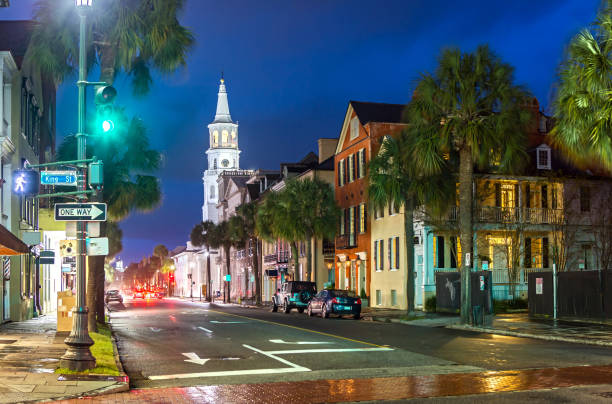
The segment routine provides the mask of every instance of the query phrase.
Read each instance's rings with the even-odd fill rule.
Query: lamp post
[[[76,306],[73,310],[73,325],[71,333],[64,341],[68,347],[61,359],[60,366],[76,371],[80,371],[93,368],[97,365],[95,359],[91,353],[90,348],[94,343],[89,335],[87,322],[88,312],[86,305],[86,246],[85,241],[86,221],[77,221],[77,261],[77,293]],[[78,119],[77,148],[77,160],[86,160],[85,106],[86,75],[86,49],[85,45],[86,35],[86,13],[92,6],[92,0],[75,0],[80,20],[79,43],[79,78],[77,83],[78,89]],[[86,164],[78,163],[78,191],[86,191],[85,174]],[[87,202],[87,193],[79,195],[80,202]]]

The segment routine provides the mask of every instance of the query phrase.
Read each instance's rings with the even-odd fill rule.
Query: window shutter
[[[341,161],[338,161],[337,166],[337,178],[338,186],[342,186],[342,182],[341,179],[342,175],[341,168]]]
[[[531,263],[532,259],[531,254],[531,238],[525,238],[524,257],[524,264],[525,268],[531,268]]]
[[[347,165],[347,159],[344,159],[343,162],[343,182],[345,185],[348,181]]]
[[[365,203],[363,205],[363,229],[364,233],[367,232],[367,207]]]
[[[499,183],[495,183],[495,206],[497,207],[501,207],[501,184]]]
[[[376,239],[374,242],[374,264],[375,270],[378,270],[379,266],[378,265],[378,242]]]
[[[380,252],[379,256],[380,258],[380,268],[381,270],[384,269],[384,240],[380,240],[379,242]]]
[[[542,246],[543,264],[543,268],[548,268],[549,266],[549,241],[547,237],[542,238]]]
[[[548,189],[547,185],[542,185],[541,188],[541,208],[547,209],[548,207]]]
[[[530,208],[531,203],[530,202],[531,199],[530,184],[526,184],[525,189],[525,206],[528,208]]]
[[[399,244],[399,237],[395,237],[395,268],[399,268],[399,249],[400,251]]]
[[[445,259],[444,255],[445,251],[444,246],[444,237],[442,236],[438,236],[438,246],[437,244],[438,250],[438,267],[440,268],[444,268],[445,266]]]

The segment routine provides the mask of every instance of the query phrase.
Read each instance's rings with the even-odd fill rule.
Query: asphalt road
[[[120,356],[133,388],[252,383],[286,381],[403,376],[538,368],[612,364],[612,349],[602,347],[481,334],[465,331],[353,320],[348,318],[324,319],[294,312],[287,314],[251,309],[169,299],[145,301],[127,301],[124,307],[112,306],[111,323],[117,337]]]

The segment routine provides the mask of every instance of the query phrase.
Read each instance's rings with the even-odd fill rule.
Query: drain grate
[[[12,344],[18,341],[16,340],[4,339],[0,339],[0,344]]]

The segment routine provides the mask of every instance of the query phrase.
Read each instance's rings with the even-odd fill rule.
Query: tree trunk
[[[253,260],[252,265],[254,271],[255,285],[255,301],[256,305],[261,305],[261,284],[260,280],[259,257],[259,240],[256,238],[254,238],[254,246],[252,260]]]
[[[312,276],[313,273],[315,269],[313,268],[312,251],[312,247],[313,237],[309,237],[307,241],[307,260],[306,264],[307,272],[307,281],[311,282],[313,281]],[[316,243],[316,238],[315,241]]]
[[[226,281],[227,299],[227,301],[225,301],[225,295],[224,298],[224,302],[230,303],[229,302],[231,301],[230,297],[231,289],[231,284],[230,263],[230,250],[231,246],[228,245],[224,247],[226,258],[226,275],[230,275],[230,281]]]
[[[212,294],[211,296],[212,290],[211,278],[210,257],[210,249],[207,245],[207,301],[211,302],[212,300]]]
[[[299,273],[299,256],[298,251],[297,242],[293,241],[290,244],[293,258],[294,262],[294,280],[299,281],[301,281],[301,277]]]
[[[405,201],[404,208],[405,246],[406,244],[406,274],[407,272],[406,285],[407,311],[409,313],[414,312],[415,302],[414,255],[414,229],[413,225],[414,209],[414,201],[412,197],[407,196]]]
[[[474,261],[473,252],[472,206],[473,196],[472,188],[473,176],[473,163],[471,147],[465,146],[460,149],[459,186],[459,219],[460,243],[462,255],[461,270],[461,323],[466,324],[470,323],[471,313],[471,304],[470,273]],[[470,253],[470,265],[467,265],[466,255]]]

